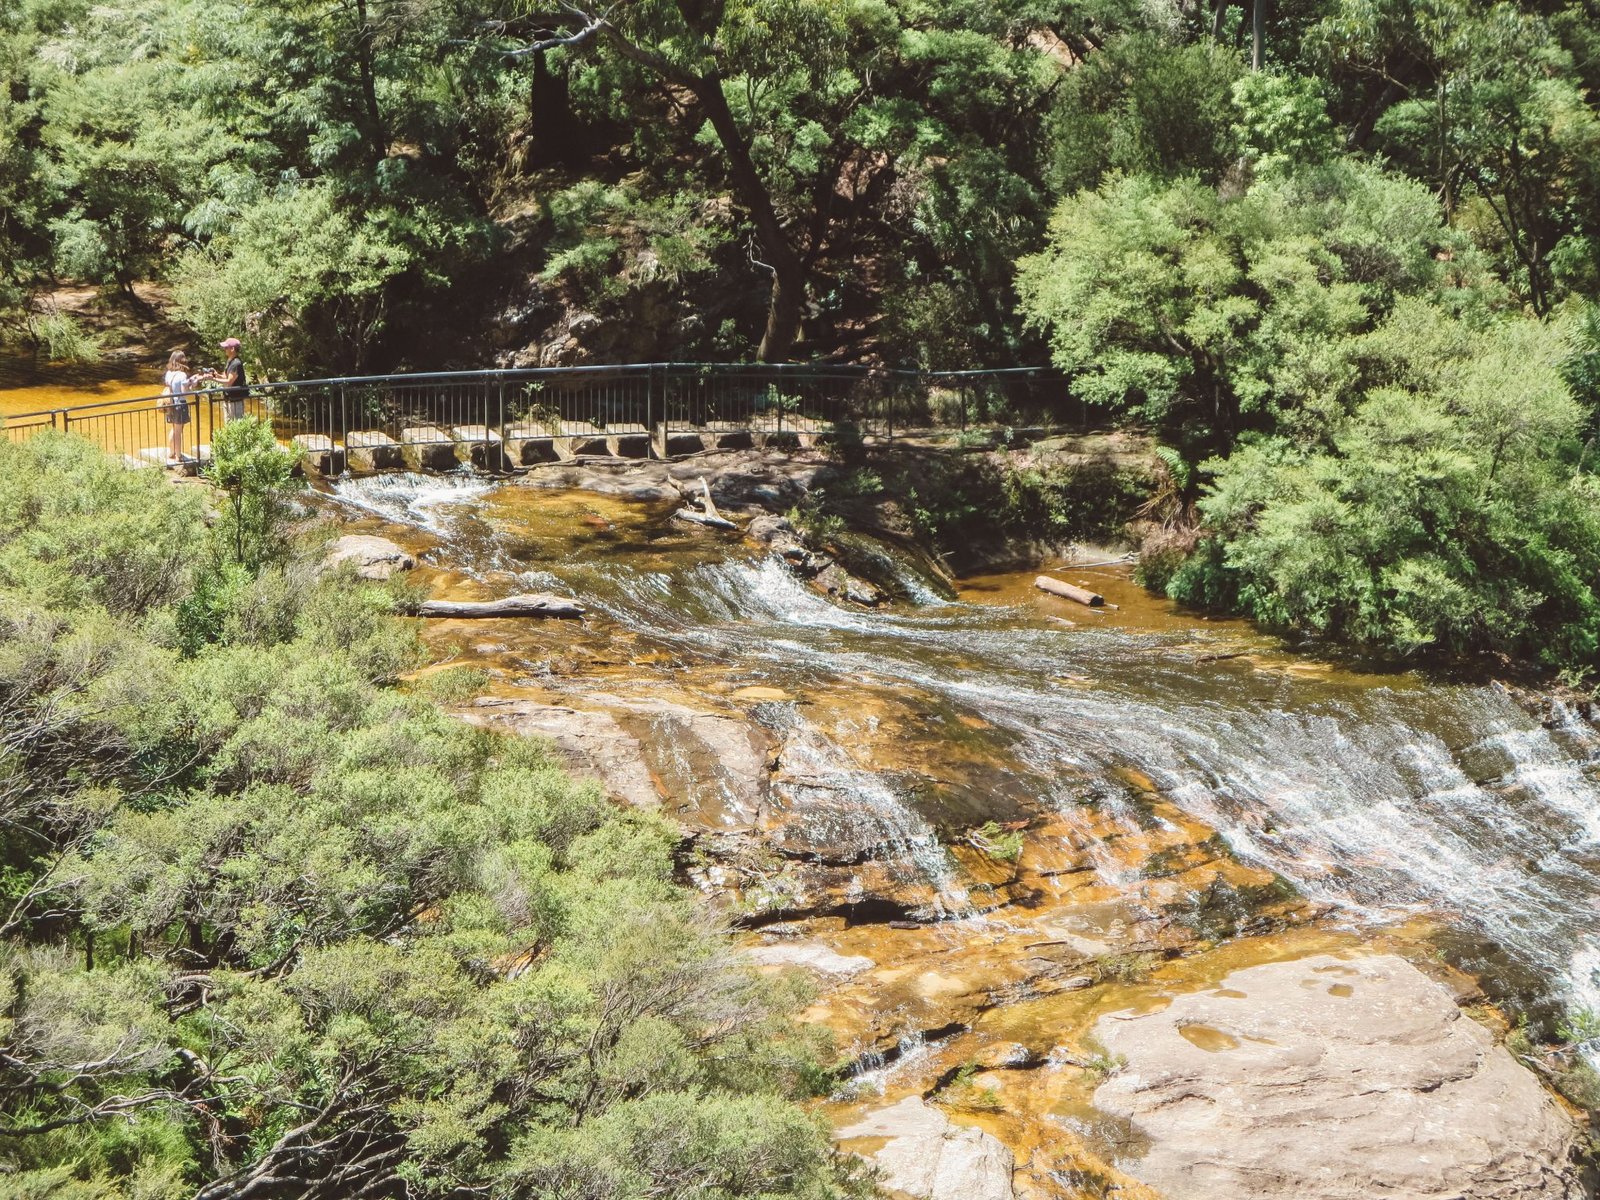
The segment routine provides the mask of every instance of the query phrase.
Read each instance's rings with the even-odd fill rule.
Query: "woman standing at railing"
[[[164,410],[169,433],[169,451],[168,466],[179,466],[187,459],[182,450],[185,430],[189,420],[189,394],[192,389],[186,354],[181,350],[173,350],[170,356],[164,377],[165,391]]]
[[[228,355],[228,360],[222,371],[211,371],[202,377],[222,382],[222,415],[224,424],[244,418],[248,387],[245,369],[241,357],[241,342],[237,338],[229,337],[218,344]]]

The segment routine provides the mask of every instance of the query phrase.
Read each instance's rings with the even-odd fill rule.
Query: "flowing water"
[[[629,664],[604,672],[607,687],[623,672],[637,685],[687,691],[764,687],[787,701],[764,706],[812,778],[824,778],[940,893],[947,916],[971,912],[965,890],[937,849],[935,832],[1013,815],[1019,797],[1070,816],[1087,806],[1126,829],[1152,825],[1139,794],[1149,788],[1220,834],[1235,858],[1273,872],[1356,928],[1428,914],[1442,921],[1450,951],[1488,982],[1521,999],[1600,1009],[1600,736],[1575,714],[1543,726],[1496,686],[1428,681],[1416,675],[1365,675],[1293,658],[1240,624],[1190,619],[1148,599],[1114,573],[1085,575],[1124,606],[1098,615],[1031,592],[1022,576],[972,580],[960,599],[873,613],[840,608],[734,538],[674,527],[660,509],[474,480],[390,477],[339,486],[345,503],[433,535],[431,557],[458,573],[468,590],[503,574],[581,598],[593,609],[582,641],[628,640]],[[1140,867],[1088,844],[1104,884],[1127,885]],[[536,658],[517,638],[550,641],[550,630],[497,632],[493,652]],[[905,787],[908,763],[944,786]]]

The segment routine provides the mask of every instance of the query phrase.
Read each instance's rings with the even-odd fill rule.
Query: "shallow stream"
[[[438,623],[428,635],[450,660],[490,667],[498,694],[551,698],[648,697],[742,713],[783,739],[785,760],[835,796],[827,819],[876,831],[866,840],[906,885],[932,892],[937,923],[893,936],[867,913],[813,925],[834,953],[907,964],[921,999],[957,994],[1011,949],[1010,935],[1023,926],[1110,947],[1157,908],[1169,916],[1193,904],[1191,953],[1156,976],[1213,975],[1250,945],[1255,962],[1308,946],[1404,943],[1413,956],[1439,955],[1472,973],[1490,995],[1527,1008],[1600,1008],[1600,742],[1588,723],[1559,709],[1541,723],[1498,686],[1356,672],[1297,656],[1242,623],[1198,619],[1148,597],[1119,570],[1060,569],[1060,577],[1089,583],[1120,608],[1092,611],[1034,591],[1031,572],[966,580],[953,603],[907,581],[918,602],[873,612],[840,608],[740,537],[673,524],[669,508],[468,478],[389,476],[337,486],[350,519],[419,548],[434,590],[464,596],[544,589],[580,598],[592,611],[584,624]],[[844,990],[819,1015],[867,1048],[863,1070],[905,1071],[923,1050],[913,1017],[898,1044],[872,996]],[[1021,1040],[1038,1020],[1064,1020],[1062,1005],[1103,1008],[1106,994],[1054,994],[1035,982],[1008,1004],[989,994],[977,1017],[951,1002],[966,1035]],[[952,846],[987,821],[1028,823],[1022,866],[1036,860],[1032,892],[1019,904]],[[1288,892],[1304,901],[1299,922],[1251,928],[1247,909]],[[1234,918],[1218,924],[1194,889],[1205,879],[1229,892]],[[1082,1100],[1053,1096],[1052,1111],[1083,1126]],[[1195,874],[1203,847],[1238,869]],[[1044,869],[1069,851],[1072,868]]]

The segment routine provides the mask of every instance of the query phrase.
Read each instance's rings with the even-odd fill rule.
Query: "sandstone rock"
[[[784,516],[769,514],[753,518],[746,527],[746,535],[760,544],[770,544],[781,534],[793,535],[794,531],[791,522]]]
[[[775,749],[767,732],[758,726],[735,717],[704,711],[668,701],[596,694],[590,698],[605,705],[646,747],[652,772],[663,791],[670,811],[695,829],[722,830],[753,827],[765,811]]]
[[[373,580],[385,580],[397,571],[412,570],[416,565],[415,558],[394,542],[381,537],[369,535],[346,535],[333,542],[324,559],[324,569],[331,570],[346,562],[354,562],[357,576]]]
[[[921,1200],[1013,1200],[1014,1155],[994,1137],[978,1129],[953,1124],[944,1113],[914,1096],[892,1106],[869,1114],[861,1122],[839,1131],[840,1139],[862,1138],[889,1139],[870,1156],[885,1171],[884,1185],[892,1194]]]
[[[642,503],[656,503],[680,500],[679,492],[667,482],[662,464],[635,460],[619,466],[602,463],[552,465],[538,469],[518,478],[517,485],[543,488],[583,490]]]
[[[875,967],[873,960],[860,955],[841,955],[820,941],[787,941],[750,948],[746,953],[750,959],[760,965],[801,966],[825,975],[847,977]]]
[[[579,777],[597,780],[611,794],[633,806],[655,808],[661,799],[644,758],[644,749],[638,738],[624,730],[610,714],[528,702],[505,701],[491,698],[480,703],[479,710],[467,715],[470,721],[507,727],[522,734],[544,737],[552,741],[572,772]]]
[[[758,820],[766,805],[773,751],[767,732],[742,720],[669,702],[595,693],[586,698],[596,709],[581,710],[529,701],[490,699],[469,718],[552,739],[574,770],[587,777],[599,779],[609,791],[633,805],[660,806],[693,828],[712,830],[748,828]]]
[[[842,598],[852,603],[868,607],[876,606],[883,603],[886,597],[878,587],[848,572],[836,563],[825,568],[816,576],[815,583],[836,598]]]
[[[1583,1193],[1569,1162],[1574,1129],[1533,1075],[1456,1006],[1449,992],[1402,959],[1388,955],[1347,961],[1323,956],[1238,970],[1213,991],[1180,996],[1161,1013],[1107,1015],[1094,1031],[1108,1053],[1127,1062],[1094,1093],[1096,1108],[1133,1123],[1151,1141],[1148,1153],[1121,1163],[1122,1168],[1176,1200],[1361,1200],[1384,1195],[1412,1200],[1577,1200]]]

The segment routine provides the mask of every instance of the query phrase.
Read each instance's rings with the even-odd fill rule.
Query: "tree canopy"
[[[1456,414],[1451,357],[1430,380],[1404,371],[1403,355],[1466,345],[1487,364],[1504,340],[1546,348],[1516,369],[1511,391],[1539,411],[1541,481],[1591,470],[1600,274],[1600,37],[1591,0],[1295,0],[1199,5],[1180,0],[626,0],[603,6],[523,0],[116,0],[21,0],[0,14],[0,52],[11,81],[0,101],[0,306],[45,350],[87,348],[40,299],[55,282],[166,280],[180,315],[208,339],[237,333],[269,375],[562,361],[824,357],[942,367],[1054,362],[1107,419],[1147,424],[1176,456],[1184,540],[1199,530],[1217,566],[1287,493],[1241,508],[1202,498],[1237,450],[1309,479],[1317,462],[1351,463],[1380,444],[1353,431],[1382,412],[1444,405],[1450,436],[1478,437],[1463,452],[1499,464],[1498,438]],[[1189,589],[1296,629],[1361,634],[1373,649],[1530,647],[1518,621],[1483,621],[1474,634],[1328,619],[1274,568],[1271,604],[1239,577]],[[1531,628],[1568,605],[1549,564],[1511,567]],[[1502,610],[1450,555],[1449,575],[1488,613]],[[1421,575],[1380,575],[1385,614]]]
[[[420,662],[413,630],[391,615],[394,593],[346,575],[315,576],[316,546],[241,556],[234,522],[205,526],[198,494],[123,468],[81,442],[52,435],[0,448],[0,1165],[9,1195],[99,1198],[410,1195],[844,1198],[865,1190],[817,1121],[790,1103],[826,1078],[823,1045],[788,1020],[799,994],[740,965],[721,930],[674,880],[675,831],[651,813],[621,810],[559,770],[545,744],[473,728],[394,679]],[[236,422],[226,461],[253,502],[277,486],[252,422]]]

